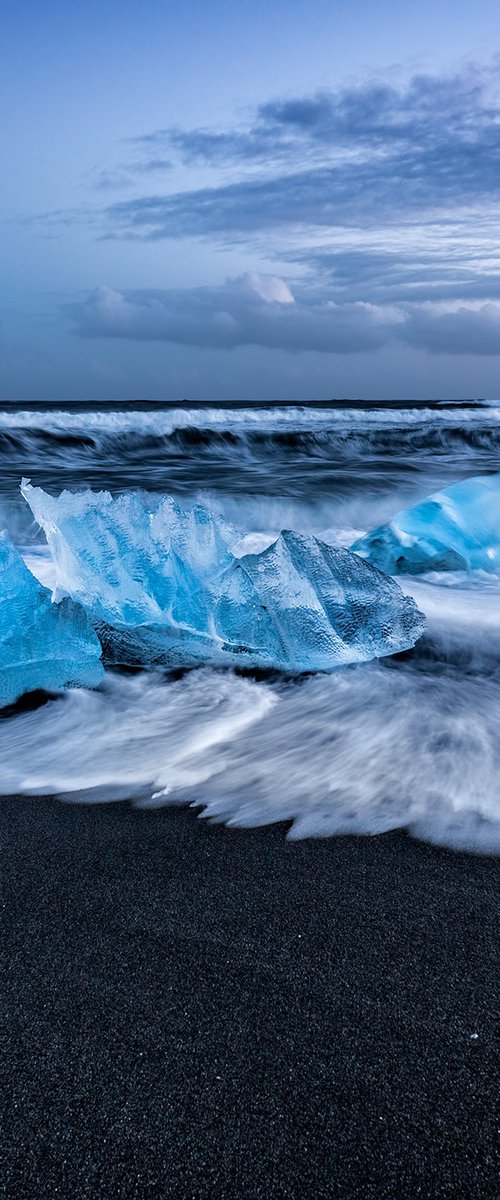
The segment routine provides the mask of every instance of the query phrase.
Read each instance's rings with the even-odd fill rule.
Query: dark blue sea
[[[0,787],[4,793],[59,796],[67,802],[97,802],[127,799],[138,805],[192,804],[201,817],[241,827],[287,822],[289,838],[380,833],[402,827],[418,838],[480,853],[499,852],[500,843],[500,581],[495,574],[447,572],[404,579],[404,587],[427,617],[427,631],[413,651],[331,672],[291,678],[202,668],[176,674],[159,668],[131,671],[109,670],[96,690],[74,689],[35,706],[23,705],[0,722]],[[256,542],[285,528],[313,534],[334,546],[349,546],[363,533],[453,482],[500,471],[500,406],[473,400],[433,404],[341,402],[300,405],[93,404],[89,403],[4,405],[0,412],[0,519],[35,574],[50,587],[53,569],[45,541],[18,489],[23,476],[55,495],[62,490],[105,489],[116,495],[129,490],[202,502]]]

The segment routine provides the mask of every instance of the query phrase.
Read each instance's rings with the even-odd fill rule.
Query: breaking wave
[[[351,504],[353,497],[380,508],[380,521],[397,507],[404,507],[442,487],[468,476],[497,470],[500,457],[500,409],[479,403],[399,408],[258,406],[238,408],[204,406],[189,408],[166,406],[122,409],[112,405],[102,410],[77,405],[0,410],[0,465],[2,502],[16,509],[19,481],[23,475],[34,478],[43,488],[104,488],[116,493],[132,488],[207,500],[211,507],[233,506],[236,498],[244,508],[257,496],[281,507],[288,501],[305,512],[305,522],[320,530],[336,523],[329,517],[322,525],[311,516],[313,506]],[[366,527],[356,511],[351,522],[354,528]],[[283,522],[294,528],[302,527],[300,522]]]
[[[67,801],[94,802],[128,799],[143,805],[191,804],[200,807],[203,816],[241,828],[290,821],[289,838],[350,834],[375,834],[400,828],[429,841],[474,852],[500,852],[499,771],[500,678],[485,673],[465,679],[459,671],[439,671],[402,663],[392,668],[376,664],[292,683],[270,684],[205,669],[170,682],[156,672],[131,676],[109,673],[97,692],[73,691],[39,709],[0,723],[1,789],[4,793],[55,794]]]
[[[59,408],[42,404],[24,408],[6,406],[0,412],[0,427],[8,429],[41,429],[50,434],[80,430],[114,433],[148,433],[154,436],[164,436],[181,429],[248,430],[269,430],[359,426],[365,428],[384,426],[394,428],[400,425],[424,425],[432,421],[444,425],[452,421],[467,424],[500,419],[500,408],[483,401],[459,402],[437,402],[431,405],[418,405],[387,403],[379,407],[358,402],[352,407],[341,402],[298,405],[271,405],[253,404],[215,407],[208,404],[200,404],[193,408],[160,404],[128,405],[123,409],[118,402],[97,407],[75,403]]]

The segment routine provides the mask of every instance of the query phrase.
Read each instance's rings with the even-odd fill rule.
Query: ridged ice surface
[[[52,603],[50,591],[43,587],[28,569],[5,533],[0,533],[0,706],[11,704],[24,693],[38,689],[55,690],[69,686],[95,686],[103,675],[100,644],[85,612],[70,599],[65,599],[59,604]]]
[[[353,544],[352,550],[383,571],[393,574],[416,574],[434,571],[480,570],[500,574],[500,473],[487,476],[470,478],[434,494],[420,503],[399,513],[387,524],[380,526]]]
[[[242,537],[228,523],[200,504],[186,509],[169,497],[149,502],[132,492],[113,499],[109,493],[62,493],[57,499],[24,481],[22,491],[45,535],[55,564],[56,586],[84,605],[101,630],[109,659],[115,662],[163,662],[170,665],[210,662],[299,672],[321,670],[391,654],[413,646],[425,627],[425,619],[412,599],[404,595],[396,583],[345,549],[333,548],[315,537],[284,530],[266,549],[250,554],[233,553]]]

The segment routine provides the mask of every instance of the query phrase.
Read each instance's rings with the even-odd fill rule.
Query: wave
[[[465,476],[498,469],[500,454],[500,408],[380,409],[373,410],[296,408],[183,410],[132,411],[0,410],[0,464],[3,494],[14,496],[21,474],[35,477],[42,486],[90,484],[116,491],[133,488],[187,495],[207,487],[219,492],[309,497],[321,495],[336,497],[363,489],[372,496],[405,483],[409,499],[432,491]],[[422,477],[420,491],[408,485]]]
[[[377,428],[396,429],[401,426],[414,427],[431,424],[444,426],[448,424],[463,425],[500,422],[500,408],[493,405],[460,406],[457,422],[457,404],[446,407],[430,407],[421,405],[410,408],[374,407],[368,408],[341,408],[302,406],[237,407],[161,408],[157,411],[143,411],[132,406],[114,411],[86,408],[73,411],[71,405],[57,409],[0,409],[0,428],[7,430],[36,430],[55,435],[61,433],[66,437],[69,432],[108,435],[133,433],[158,437],[168,436],[179,430],[247,431],[313,430],[324,429]]]
[[[37,709],[0,722],[1,789],[2,793],[55,794],[65,801],[98,802],[128,799],[140,805],[192,804],[207,818],[240,828],[290,822],[289,838],[353,834],[377,834],[403,827],[416,837],[463,850],[492,853],[500,851],[500,805],[497,786],[500,768],[500,679],[495,674],[466,677],[448,667],[445,673],[403,662],[391,668],[376,663],[294,683],[271,684],[204,669],[169,682],[159,672],[129,676],[109,673],[97,692],[74,691]]]

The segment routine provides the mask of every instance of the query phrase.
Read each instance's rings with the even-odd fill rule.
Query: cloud
[[[120,293],[107,288],[100,288],[70,312],[81,337],[118,338],[139,341],[160,341],[204,348],[232,350],[245,344],[293,352],[312,351],[333,354],[363,353],[376,350],[387,343],[397,341],[433,353],[482,356],[500,354],[500,305],[462,306],[448,311],[438,304],[410,305],[400,308],[356,302],[336,304],[327,296],[293,295],[287,283],[277,277],[251,273],[214,287]]]
[[[296,162],[311,154],[321,159],[347,149],[372,155],[381,149],[385,152],[418,147],[430,151],[443,146],[497,142],[494,125],[499,111],[494,89],[499,81],[496,62],[489,71],[470,67],[450,77],[441,78],[429,75],[416,75],[398,88],[375,80],[334,90],[323,90],[311,96],[273,100],[260,105],[248,126],[231,130],[183,129],[177,126],[156,130],[134,139],[134,144],[147,150],[165,148],[177,154],[184,163],[208,163],[215,165],[282,159]]]
[[[147,152],[175,154],[185,164],[252,169],[235,182],[164,196],[144,196],[110,207],[107,218],[120,232],[149,238],[242,233],[285,226],[319,227],[395,220],[423,210],[445,210],[498,199],[500,184],[500,105],[498,90],[500,72],[497,63],[488,71],[469,68],[447,79],[418,75],[399,88],[374,83],[261,104],[248,128],[221,131],[171,128],[154,131],[134,140]]]
[[[387,339],[387,333],[379,311],[372,306],[361,304],[336,305],[327,300],[312,303],[296,302],[287,284],[279,278],[251,273],[218,286],[193,289],[122,293],[106,288],[99,289],[79,306],[73,306],[71,314],[80,336],[159,341],[227,350],[246,345],[255,345],[294,352],[311,350],[329,353],[344,353],[377,349]]]
[[[500,197],[500,57],[488,69],[469,67],[448,77],[416,75],[397,87],[375,80],[307,95],[272,99],[258,106],[245,125],[205,129],[160,128],[128,141],[131,162],[101,176],[100,186],[124,186],[122,195],[90,217],[88,208],[78,219],[97,222],[100,237],[144,241],[203,239],[217,248],[242,245],[270,270],[279,262],[280,276],[293,262],[294,288],[275,274],[251,274],[210,287],[115,292],[100,288],[72,311],[80,336],[148,340],[222,349],[248,345],[339,354],[370,351],[392,342],[438,354],[499,355],[500,251],[497,228]],[[65,214],[50,214],[41,219],[52,232]]]
[[[296,173],[286,173],[267,178],[246,178],[232,183],[164,195],[158,193],[115,203],[105,213],[106,227],[111,234],[147,240],[193,237],[214,237],[226,241],[251,235],[358,227],[362,229],[428,220],[476,206],[489,207],[498,202],[500,190],[500,121],[498,127],[498,148],[474,144],[422,151],[418,146],[380,157],[374,155],[339,165],[312,167]]]
[[[377,306],[407,306],[448,301],[493,301],[500,298],[500,254],[497,231],[500,190],[500,131],[499,70],[497,61],[488,70],[469,68],[448,79],[419,75],[398,88],[376,82],[273,101],[260,105],[246,127],[222,130],[163,128],[135,140],[148,162],[167,154],[169,161],[178,157],[188,172],[184,190],[146,192],[111,203],[102,215],[105,237],[150,241],[199,238],[220,245],[247,244],[271,265],[273,258],[298,264],[311,287],[327,292],[338,308],[359,302]],[[211,186],[189,188],[189,167],[212,169]]]
[[[500,356],[500,305],[489,303],[478,308],[460,307],[454,311],[435,313],[428,305],[416,312],[405,334],[405,340],[415,347],[424,348],[434,353],[457,355]]]
[[[172,170],[173,164],[169,159],[159,158],[149,158],[143,161],[123,163],[109,170],[103,169],[94,172],[91,177],[91,186],[97,190],[122,190],[136,184],[137,178],[150,174],[164,174]]]
[[[490,74],[470,67],[454,76],[443,78],[427,75],[416,75],[405,85],[397,87],[374,81],[333,91],[323,91],[314,96],[267,103],[259,108],[260,121],[270,128],[285,130],[324,145],[352,143],[386,147],[395,143],[435,145],[451,140],[467,140],[472,136],[477,138],[478,124],[489,131],[497,107],[491,101],[491,83],[495,84],[496,68]]]
[[[384,249],[376,239],[363,245],[350,245],[345,238],[343,246],[326,247],[318,250],[308,248],[292,251],[287,256],[289,261],[306,267],[310,279],[321,279],[323,286],[328,286],[334,299],[343,302],[361,297],[366,301],[376,304],[410,304],[442,301],[500,299],[500,271],[495,269],[498,252],[495,242],[486,235],[481,239],[480,231],[471,238],[456,233],[448,226],[441,235],[435,229],[421,241],[427,244],[414,247],[408,237],[392,238],[397,247]]]

